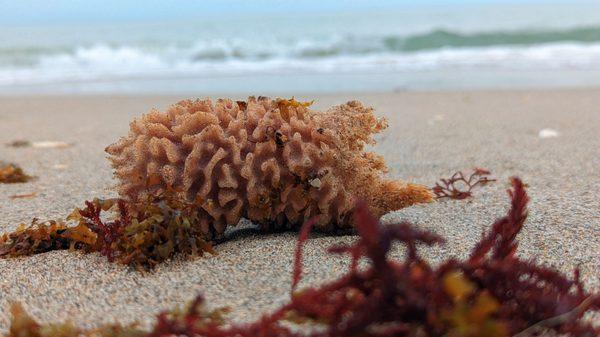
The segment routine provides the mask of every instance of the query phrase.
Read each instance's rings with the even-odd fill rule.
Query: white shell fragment
[[[59,141],[40,141],[38,142],[34,142],[32,143],[32,147],[37,148],[64,148],[69,147],[72,145],[70,144],[65,142]]]
[[[321,180],[318,178],[316,178],[309,181],[309,182],[311,186],[316,188],[320,188],[321,184]]]
[[[559,136],[559,132],[556,130],[548,128],[547,128],[540,130],[538,134],[538,137],[543,139],[548,138],[552,138],[557,137]]]

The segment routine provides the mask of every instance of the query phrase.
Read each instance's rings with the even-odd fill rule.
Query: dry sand
[[[554,91],[410,93],[317,96],[315,107],[322,108],[355,98],[375,107],[378,114],[389,119],[390,128],[380,136],[376,150],[385,156],[392,176],[428,185],[456,170],[480,166],[492,169],[499,182],[476,191],[473,200],[440,202],[410,208],[383,216],[385,221],[405,219],[448,237],[447,246],[425,250],[425,254],[435,262],[452,255],[465,256],[481,234],[507,207],[506,187],[509,176],[518,175],[530,185],[531,203],[529,221],[521,235],[521,254],[567,271],[580,264],[586,284],[592,289],[600,290],[600,90]],[[25,258],[0,260],[0,333],[7,328],[9,302],[23,302],[27,311],[42,321],[69,320],[88,326],[117,321],[127,323],[137,320],[146,325],[158,311],[182,304],[202,292],[213,306],[230,306],[234,320],[252,319],[286,301],[289,290],[295,234],[259,235],[243,232],[218,247],[219,256],[167,262],[146,276],[110,263],[97,254],[85,255],[60,251]],[[50,218],[63,216],[84,200],[98,196],[113,197],[111,171],[103,151],[106,146],[127,132],[129,119],[153,107],[163,108],[180,97],[0,97],[0,160],[18,163],[39,179],[26,184],[0,185],[0,231],[5,232],[34,217]],[[319,283],[340,274],[347,266],[346,259],[327,256],[324,249],[334,243],[353,241],[353,237],[318,236],[308,243],[305,257],[306,278],[302,285]],[[11,148],[3,145],[18,138],[33,141],[62,141],[73,143],[72,147],[59,149]],[[544,127],[558,130],[558,138],[540,138],[538,134]],[[9,195],[38,192],[36,198],[11,200]],[[393,252],[401,257],[401,248]]]

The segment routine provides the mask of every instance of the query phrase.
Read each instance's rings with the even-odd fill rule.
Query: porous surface
[[[387,179],[382,176],[387,169],[382,157],[364,150],[365,145],[373,143],[372,136],[386,127],[385,120],[376,118],[371,108],[364,107],[359,101],[352,101],[320,113],[307,109],[308,104],[290,100],[251,97],[246,101],[233,101],[229,99],[219,99],[214,103],[210,100],[182,100],[163,112],[155,110],[131,122],[129,134],[107,148],[119,183],[118,190],[123,197],[133,200],[142,200],[150,194],[175,193],[183,199],[197,204],[202,213],[200,220],[203,232],[210,238],[221,237],[227,225],[236,225],[243,216],[260,224],[266,229],[294,228],[318,215],[317,228],[327,231],[350,226],[353,204],[358,193],[371,204],[377,215],[431,199],[430,191],[424,187]]]

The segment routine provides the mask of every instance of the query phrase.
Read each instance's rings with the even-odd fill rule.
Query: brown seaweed
[[[197,221],[198,216],[197,207],[166,196],[135,204],[119,199],[97,199],[86,201],[84,209],[75,209],[65,220],[40,222],[36,219],[28,226],[22,225],[14,232],[2,235],[0,239],[0,257],[17,257],[64,249],[79,250],[86,252],[99,252],[110,260],[132,266],[139,269],[150,269],[160,262],[171,258],[178,254],[186,256],[199,256],[206,252],[215,253],[209,242],[204,239]],[[104,217],[102,213],[110,213]],[[105,220],[108,216],[112,220]]]
[[[33,179],[33,177],[26,174],[22,168],[16,164],[0,162],[0,183],[24,183],[29,181]]]

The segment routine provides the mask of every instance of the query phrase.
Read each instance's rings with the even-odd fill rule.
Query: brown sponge
[[[201,230],[210,238],[220,237],[228,225],[235,225],[244,216],[268,229],[295,228],[314,216],[320,215],[316,228],[327,231],[351,226],[351,216],[355,196],[366,200],[377,215],[431,199],[431,191],[423,186],[404,183],[383,178],[386,167],[382,157],[364,150],[364,145],[374,143],[371,134],[379,132],[387,126],[384,120],[375,118],[372,110],[355,101],[334,107],[323,113],[308,110],[308,104],[290,100],[249,97],[248,102],[220,99],[214,104],[209,100],[184,100],[172,106],[164,113],[154,110],[131,123],[128,135],[106,149],[115,170],[121,196],[130,200],[141,200],[151,194],[159,194],[169,190],[188,202],[195,202],[201,209]]]

